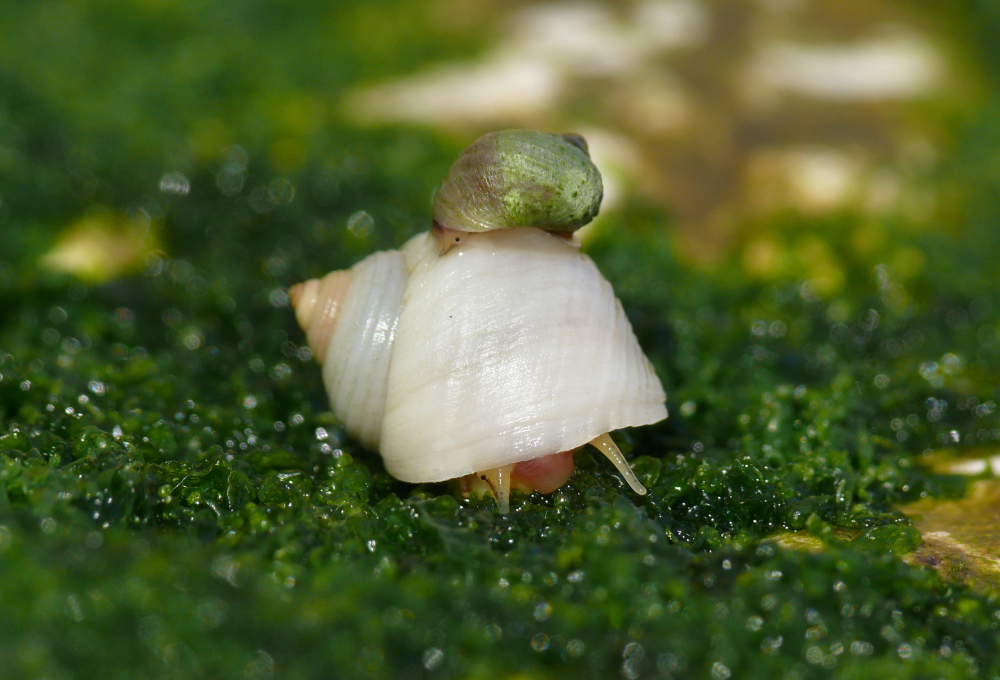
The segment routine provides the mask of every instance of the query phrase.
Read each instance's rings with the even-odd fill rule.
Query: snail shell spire
[[[463,151],[451,167],[436,194],[433,217],[438,226],[457,231],[476,232],[515,227],[536,227],[550,232],[568,234],[590,222],[598,213],[603,194],[601,175],[591,160],[585,139],[577,134],[550,134],[527,130],[505,130],[484,135]]]
[[[318,364],[324,364],[330,340],[336,327],[339,312],[351,280],[351,272],[345,271],[333,271],[320,279],[313,279],[293,286],[289,291],[290,300],[300,326],[307,334],[307,341]]]

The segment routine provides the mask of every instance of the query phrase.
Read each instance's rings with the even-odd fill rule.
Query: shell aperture
[[[570,233],[590,222],[597,215],[603,195],[603,187],[600,174],[590,158],[585,140],[577,134],[556,135],[527,130],[505,130],[484,135],[462,152],[450,169],[437,192],[434,207],[434,222],[444,228],[458,231],[477,232],[514,227],[535,227],[551,232]]]

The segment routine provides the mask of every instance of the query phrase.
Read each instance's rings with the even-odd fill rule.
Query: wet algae
[[[186,160],[181,172],[162,167],[178,133],[147,99],[120,130],[107,125],[95,94],[57,103],[55,86],[18,74],[16,44],[0,40],[6,86],[0,108],[3,248],[0,252],[0,667],[4,678],[431,678],[809,678],[1000,677],[1000,597],[991,582],[928,569],[920,532],[899,508],[965,502],[967,479],[929,466],[925,451],[998,446],[1000,300],[988,264],[1000,241],[996,161],[1000,156],[1000,118],[988,108],[958,126],[952,173],[962,179],[962,206],[940,230],[913,230],[890,221],[880,249],[852,247],[858,217],[782,218],[761,227],[786,253],[821,238],[844,275],[838,288],[816,287],[810,259],[763,280],[733,260],[709,272],[674,255],[667,216],[636,199],[608,220],[587,247],[617,290],[670,396],[671,418],[661,425],[615,434],[650,494],[637,498],[605,464],[582,452],[570,484],[550,496],[513,494],[510,515],[499,516],[489,499],[463,499],[451,485],[402,485],[345,435],[329,413],[320,379],[286,301],[288,284],[344,265],[426,228],[429,192],[464,142],[410,130],[355,130],[332,122],[320,131],[295,128],[295,116],[264,95],[277,81],[238,80],[232,91],[210,89],[204,72],[168,71],[175,81],[201,84],[216,122],[172,120],[215,144],[220,120],[241,120],[229,106],[238,98],[287,128],[261,130],[245,121],[224,153]],[[41,263],[83,220],[97,233],[133,234],[135,253],[106,274],[80,277]],[[298,94],[371,76],[351,59],[372,46],[345,40],[295,48],[346,66],[295,84]],[[293,36],[306,16],[252,6],[245,30]],[[89,30],[153,41],[145,15],[102,28],[104,13],[89,5],[77,19]],[[214,18],[207,3],[154,17],[176,30]],[[432,35],[408,41],[415,54],[383,55],[382,69],[437,54]],[[26,4],[9,22],[22,28],[42,19]],[[416,11],[400,2],[399,33]]]

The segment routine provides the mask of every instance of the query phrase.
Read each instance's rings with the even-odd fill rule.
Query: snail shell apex
[[[294,286],[289,290],[290,301],[294,309],[299,326],[307,331],[307,341],[318,364],[324,365],[331,336],[336,326],[337,316],[351,281],[350,270],[333,271],[321,279],[313,279]]]
[[[463,151],[451,167],[436,194],[433,217],[436,224],[455,231],[475,232],[518,227],[535,227],[551,232],[568,234],[590,222],[598,213],[603,194],[603,186],[599,171],[590,159],[585,140],[577,134],[550,134],[527,130],[505,130],[484,135]]]

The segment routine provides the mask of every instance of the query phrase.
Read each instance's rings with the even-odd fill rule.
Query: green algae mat
[[[378,109],[378,102],[423,86],[440,103],[439,77],[461,93],[465,77],[440,65],[502,61],[498,43],[531,44],[536,61],[553,54],[494,26],[509,8],[499,2],[162,2],[6,2],[0,24],[0,678],[510,678],[1000,678],[999,516],[1000,378],[1000,59],[1000,15],[990,1],[953,6],[828,3],[776,21],[780,3],[642,3],[564,7],[584,38],[607,24],[629,37],[605,60],[564,59],[566,88],[558,105],[504,114],[512,125],[585,132],[613,189],[583,247],[611,281],[668,393],[669,420],[614,435],[649,494],[637,497],[595,452],[579,452],[570,482],[551,495],[512,493],[510,514],[498,515],[492,499],[464,498],[457,485],[398,483],[337,424],[288,301],[288,286],[400,244],[428,226],[432,192],[459,150],[494,124],[473,107]],[[790,103],[796,127],[759,104],[738,123],[693,113],[680,142],[647,113],[679,110],[667,81],[630,90],[667,38],[634,38],[640,28],[678,16],[712,47],[712,27],[805,25],[800,39],[869,42],[857,25],[908,22],[944,55],[935,91],[903,102]],[[733,76],[741,38],[700,71],[690,55],[676,67],[689,101],[706,107]],[[810,121],[829,121],[831,108],[850,121],[822,142],[829,152],[751,153],[747,148],[773,130],[809,141]],[[715,213],[642,182],[672,163],[696,169],[689,184],[708,187]],[[508,25],[537,38],[552,10],[526,8]],[[853,203],[842,179],[867,166],[868,196]],[[703,149],[714,164],[681,163],[677,145]],[[803,200],[758,206],[765,187]]]

